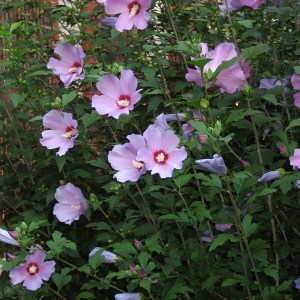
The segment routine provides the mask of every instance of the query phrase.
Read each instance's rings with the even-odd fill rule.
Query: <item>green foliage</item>
[[[299,2],[284,0],[278,7],[266,1],[256,10],[246,6],[223,16],[215,1],[175,0],[152,1],[148,26],[145,30],[125,30],[122,34],[114,28],[99,23],[105,14],[105,6],[96,2],[72,1],[55,6],[49,1],[19,1],[1,3],[0,45],[2,52],[0,94],[0,211],[6,213],[0,228],[17,231],[20,247],[0,242],[0,254],[13,253],[14,259],[1,260],[0,299],[114,299],[117,293],[141,293],[145,299],[299,299],[299,293],[293,282],[300,276],[296,266],[299,259],[299,190],[296,183],[300,176],[292,167],[289,159],[299,147],[299,109],[295,104],[294,96],[298,91],[289,80],[295,72],[300,75],[299,28]],[[188,154],[181,167],[173,170],[172,178],[163,178],[149,171],[136,182],[118,182],[108,157],[114,146],[126,143],[129,134],[143,134],[161,113],[178,115],[167,123],[180,140],[178,147],[184,147]],[[123,114],[117,119],[98,114],[91,104],[92,97],[99,92],[96,85],[100,77],[106,74],[119,76],[122,69],[134,71],[142,97],[128,114]],[[53,109],[72,114],[78,123],[78,136],[73,147],[63,156],[56,155],[57,149],[48,149],[40,144],[44,115]],[[30,291],[20,285],[12,285],[8,272],[24,261],[33,245],[42,245],[47,260],[55,260],[55,273],[36,291]],[[56,74],[47,68],[50,58],[58,58],[54,52],[55,45],[67,42],[82,45],[85,54],[82,80],[75,79],[67,89]],[[81,190],[89,205],[88,210],[70,225],[59,221],[53,213],[57,188],[70,182]],[[210,51],[225,42],[234,43],[238,54],[204,73],[212,58],[199,54],[205,48],[198,43],[207,43]],[[230,83],[233,66],[241,66],[247,74],[247,63],[250,67],[249,78],[234,92],[228,94],[215,85],[223,74]],[[222,177],[194,162],[200,159],[210,159],[215,153],[222,157],[228,170]],[[187,68],[202,71],[203,86],[186,80]],[[265,182],[256,182],[263,174],[283,168],[284,176]],[[105,263],[104,250],[119,255],[115,263]],[[271,89],[260,88],[262,78],[277,81]],[[88,255],[96,247],[103,248],[93,256]],[[216,229],[225,224],[229,228],[222,232]]]

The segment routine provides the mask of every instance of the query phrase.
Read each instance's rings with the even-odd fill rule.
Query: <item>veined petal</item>
[[[96,85],[97,89],[104,95],[116,100],[119,100],[120,95],[122,95],[122,90],[120,87],[120,83],[119,79],[115,76],[110,74],[105,75],[101,76],[97,84]]]
[[[117,22],[116,21],[115,27],[118,31],[123,32],[124,29],[129,30],[131,30],[133,26],[134,20],[135,19],[131,17],[129,11],[125,11],[119,16]]]
[[[137,153],[136,160],[139,161],[143,161],[145,164],[145,168],[148,170],[152,170],[156,164],[156,161],[155,163],[153,153],[146,148],[141,148]]]
[[[150,152],[154,153],[154,152],[159,150],[163,150],[161,146],[162,139],[161,138],[162,133],[158,128],[152,129],[153,128],[148,128],[144,133],[143,135],[146,141],[147,146],[147,150],[148,148]]]
[[[40,139],[40,142],[41,144],[49,149],[54,149],[60,147],[60,145],[67,139],[62,136],[62,132],[59,130],[46,130],[42,132],[42,137],[44,137]]]
[[[107,114],[114,110],[119,109],[118,105],[117,104],[117,100],[112,98],[108,96],[103,95],[99,96],[98,95],[94,95],[92,98],[92,107],[94,107],[100,116],[101,115]]]
[[[48,69],[52,69],[53,73],[57,75],[60,74],[65,73],[69,73],[69,71],[72,65],[66,62],[62,61],[60,61],[54,58],[50,58],[49,63],[48,61],[47,67]]]
[[[173,131],[169,130],[168,130],[161,133],[161,149],[165,151],[167,153],[169,153],[175,149],[178,145],[180,141],[180,139],[175,135]]]
[[[23,281],[24,281],[28,274],[27,275],[26,268],[26,264],[21,264],[10,270],[9,274],[12,284],[15,285]]]
[[[66,223],[68,221],[67,225],[68,224],[72,223],[74,220],[78,220],[79,218],[79,211],[74,208],[70,206],[58,203],[54,205],[53,213],[57,218],[60,222],[64,222]]]
[[[60,75],[60,79],[64,84],[65,87],[69,87],[71,83],[77,76],[77,74],[76,73],[72,74],[73,73],[69,73],[67,74],[62,74]]]
[[[113,169],[118,170],[133,170],[135,169],[132,163],[133,160],[135,160],[136,156],[122,145],[116,145],[113,149],[113,150],[109,152],[108,156],[108,160],[110,163]]]
[[[71,65],[71,66],[75,63],[73,62],[77,62],[81,64],[81,61],[82,59],[85,55],[82,50],[82,47],[79,45],[78,44],[75,46],[70,43],[65,43],[63,44],[58,44],[55,48],[54,52],[60,56],[63,61]]]
[[[151,172],[152,176],[154,174],[159,174],[159,175],[162,179],[167,178],[168,178],[172,177],[172,173],[174,169],[172,166],[167,163],[162,165],[158,164],[155,165]]]
[[[138,2],[140,5],[142,10],[148,10],[150,8],[151,4],[151,0],[139,0]]]
[[[66,139],[65,137],[65,139],[61,144],[59,150],[56,154],[57,155],[61,156],[66,154],[66,153],[69,149],[74,147],[74,139],[76,138],[70,138]]]
[[[297,93],[293,95],[294,99],[294,105],[299,108],[300,108],[300,92]]]
[[[34,291],[40,288],[42,284],[42,279],[37,275],[30,276],[30,275],[25,278],[23,285],[25,287],[29,290],[30,290]]]
[[[38,275],[39,275],[41,279],[46,281],[49,280],[50,276],[55,272],[55,267],[54,267],[56,263],[54,262],[56,261],[47,261],[45,262],[39,266],[39,271]]]
[[[188,72],[185,76],[186,80],[190,82],[194,82],[198,84],[199,86],[203,86],[203,80],[202,82],[201,72],[199,70],[195,70],[191,69],[188,68]]]
[[[187,153],[184,147],[182,147],[179,149],[175,148],[173,151],[168,154],[169,156],[167,162],[167,164],[173,167],[173,168],[180,169],[182,168],[182,163],[187,157]]]
[[[137,79],[134,75],[134,73],[130,70],[122,70],[121,72],[120,81],[120,85],[122,92],[121,94],[125,95],[129,95],[131,97],[136,91],[136,90],[138,83]]]
[[[108,14],[117,14],[121,13],[125,11],[128,11],[128,4],[132,1],[130,0],[107,0],[105,3],[105,12]]]
[[[66,130],[62,115],[56,110],[53,109],[44,116],[43,121],[43,126],[49,128],[57,130],[61,130],[63,132]]]
[[[150,18],[150,16],[146,11],[142,10],[141,10],[139,14],[138,14],[133,17],[133,21],[137,29],[143,30],[143,29],[147,28],[148,24],[147,22]]]

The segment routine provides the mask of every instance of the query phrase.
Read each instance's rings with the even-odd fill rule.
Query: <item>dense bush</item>
[[[299,40],[300,34],[298,17],[300,2],[288,0],[278,1],[225,0],[221,7],[213,0],[116,1],[112,0],[93,2],[75,0],[54,6],[49,1],[12,1],[1,6],[4,20],[0,29],[1,43],[5,59],[1,62],[0,149],[1,172],[0,210],[6,213],[0,231],[0,252],[6,255],[0,278],[1,299],[202,299],[299,299],[298,284],[299,242],[300,151],[298,147],[300,94]]]

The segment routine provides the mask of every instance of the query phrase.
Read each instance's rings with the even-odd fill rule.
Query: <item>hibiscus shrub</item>
[[[131,0],[63,1],[53,2],[29,0],[3,3],[1,9],[3,19],[0,30],[3,58],[1,62],[0,149],[0,209],[4,214],[0,229],[0,250],[1,258],[0,299],[115,299],[119,300],[158,299],[298,299],[300,295],[299,247],[300,148],[298,144],[300,120],[299,14],[300,2],[288,0],[224,0],[222,4],[212,0]]]

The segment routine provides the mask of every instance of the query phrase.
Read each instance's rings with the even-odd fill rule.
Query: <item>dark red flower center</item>
[[[77,130],[72,126],[66,128],[66,132],[63,134],[62,135],[63,137],[68,138],[74,137],[77,133]]]
[[[143,161],[134,161],[136,160],[132,161],[133,166],[139,171],[141,171],[142,167],[143,169],[144,163]]]
[[[168,158],[168,154],[163,151],[164,150],[158,150],[160,151],[156,151],[154,154],[154,161],[159,164],[165,164]]]
[[[32,276],[38,273],[39,271],[39,269],[38,264],[34,263],[30,263],[26,266],[26,270],[28,274]]]
[[[120,95],[118,102],[117,100],[117,105],[121,108],[125,108],[129,106],[130,104],[130,96],[128,95]]]
[[[73,74],[77,72],[78,68],[82,66],[81,65],[79,62],[74,62],[73,65],[69,70],[69,72],[73,73]]]
[[[136,1],[134,1],[129,4],[128,5],[129,12],[131,17],[136,15],[139,14],[141,8],[140,4]]]

